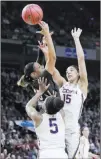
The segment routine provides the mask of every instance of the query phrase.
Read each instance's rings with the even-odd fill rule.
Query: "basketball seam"
[[[33,18],[33,15],[31,11],[31,6],[29,6],[30,11],[32,18],[31,20],[33,20],[34,23],[35,24],[35,22]],[[31,21],[32,22],[32,21]],[[33,23],[32,23],[33,24]]]
[[[28,18],[27,17],[28,9],[30,8],[26,9],[25,19],[27,20]]]
[[[41,19],[41,17],[40,13],[36,10],[34,6],[33,7],[36,12],[37,12],[40,17]]]

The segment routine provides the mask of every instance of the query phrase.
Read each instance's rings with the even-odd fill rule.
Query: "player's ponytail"
[[[25,81],[24,75],[23,74],[17,83],[17,85],[23,87],[27,87],[29,83]]]

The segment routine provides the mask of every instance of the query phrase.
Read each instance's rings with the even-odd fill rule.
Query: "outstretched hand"
[[[43,21],[40,21],[39,23],[39,27],[40,26],[42,30],[40,31],[35,32],[37,33],[41,33],[39,34],[46,35],[48,32],[49,34],[49,27],[47,23]]]
[[[41,76],[38,80],[39,88],[40,93],[42,93],[42,94],[49,88],[50,84],[47,84],[47,79],[44,79],[44,77],[41,78]]]
[[[79,38],[82,32],[82,29],[78,28],[79,29],[73,28],[75,29],[72,29],[71,33],[74,39],[75,38]]]

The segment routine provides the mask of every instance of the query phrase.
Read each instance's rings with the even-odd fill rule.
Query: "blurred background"
[[[27,88],[21,89],[23,88],[17,86],[17,81],[23,73],[23,69],[26,63],[31,62],[37,60],[38,52],[42,61],[43,59],[43,54],[39,50],[37,46],[38,45],[37,41],[41,38],[38,34],[37,36],[35,31],[40,30],[39,26],[31,26],[24,23],[21,17],[21,13],[24,6],[33,2],[29,1],[24,2],[16,1],[2,1],[1,4],[1,113],[1,159],[36,159],[38,148],[37,137],[35,131],[31,131],[27,129],[25,125],[20,126],[16,124],[16,121],[26,121],[30,120],[27,115],[24,108],[26,104],[33,94],[31,88],[25,89]],[[43,10],[44,16],[43,20],[48,23],[51,31],[54,31],[54,35],[52,35],[56,51],[57,59],[56,68],[60,71],[61,75],[65,77],[65,71],[68,66],[72,64],[77,64],[76,52],[74,43],[73,39],[71,35],[71,31],[74,27],[79,28],[83,30],[82,34],[80,38],[82,46],[83,47],[85,56],[89,82],[89,91],[87,99],[85,102],[84,107],[80,121],[81,126],[87,125],[90,130],[90,135],[89,139],[90,143],[90,151],[96,154],[100,154],[100,83],[100,19],[100,1],[87,1],[83,2],[77,1],[68,1],[50,2],[46,1],[44,2],[34,1],[34,3],[39,4]]]

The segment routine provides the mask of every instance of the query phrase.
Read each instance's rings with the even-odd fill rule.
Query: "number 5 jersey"
[[[80,91],[79,85],[69,84],[70,83],[65,83],[60,89],[60,93],[61,99],[65,102],[63,110],[64,110],[65,116],[65,122],[66,130],[75,131],[73,132],[78,131],[79,126],[78,121],[81,115],[84,101],[85,99],[85,97],[81,90]]]
[[[53,115],[49,115],[45,113],[41,116],[43,116],[43,119],[41,123],[36,129],[36,133],[40,141],[40,146],[39,144],[40,150],[47,149],[55,149],[62,148],[64,152],[65,146],[65,128],[64,121],[62,117],[61,113],[58,112],[57,114]]]

